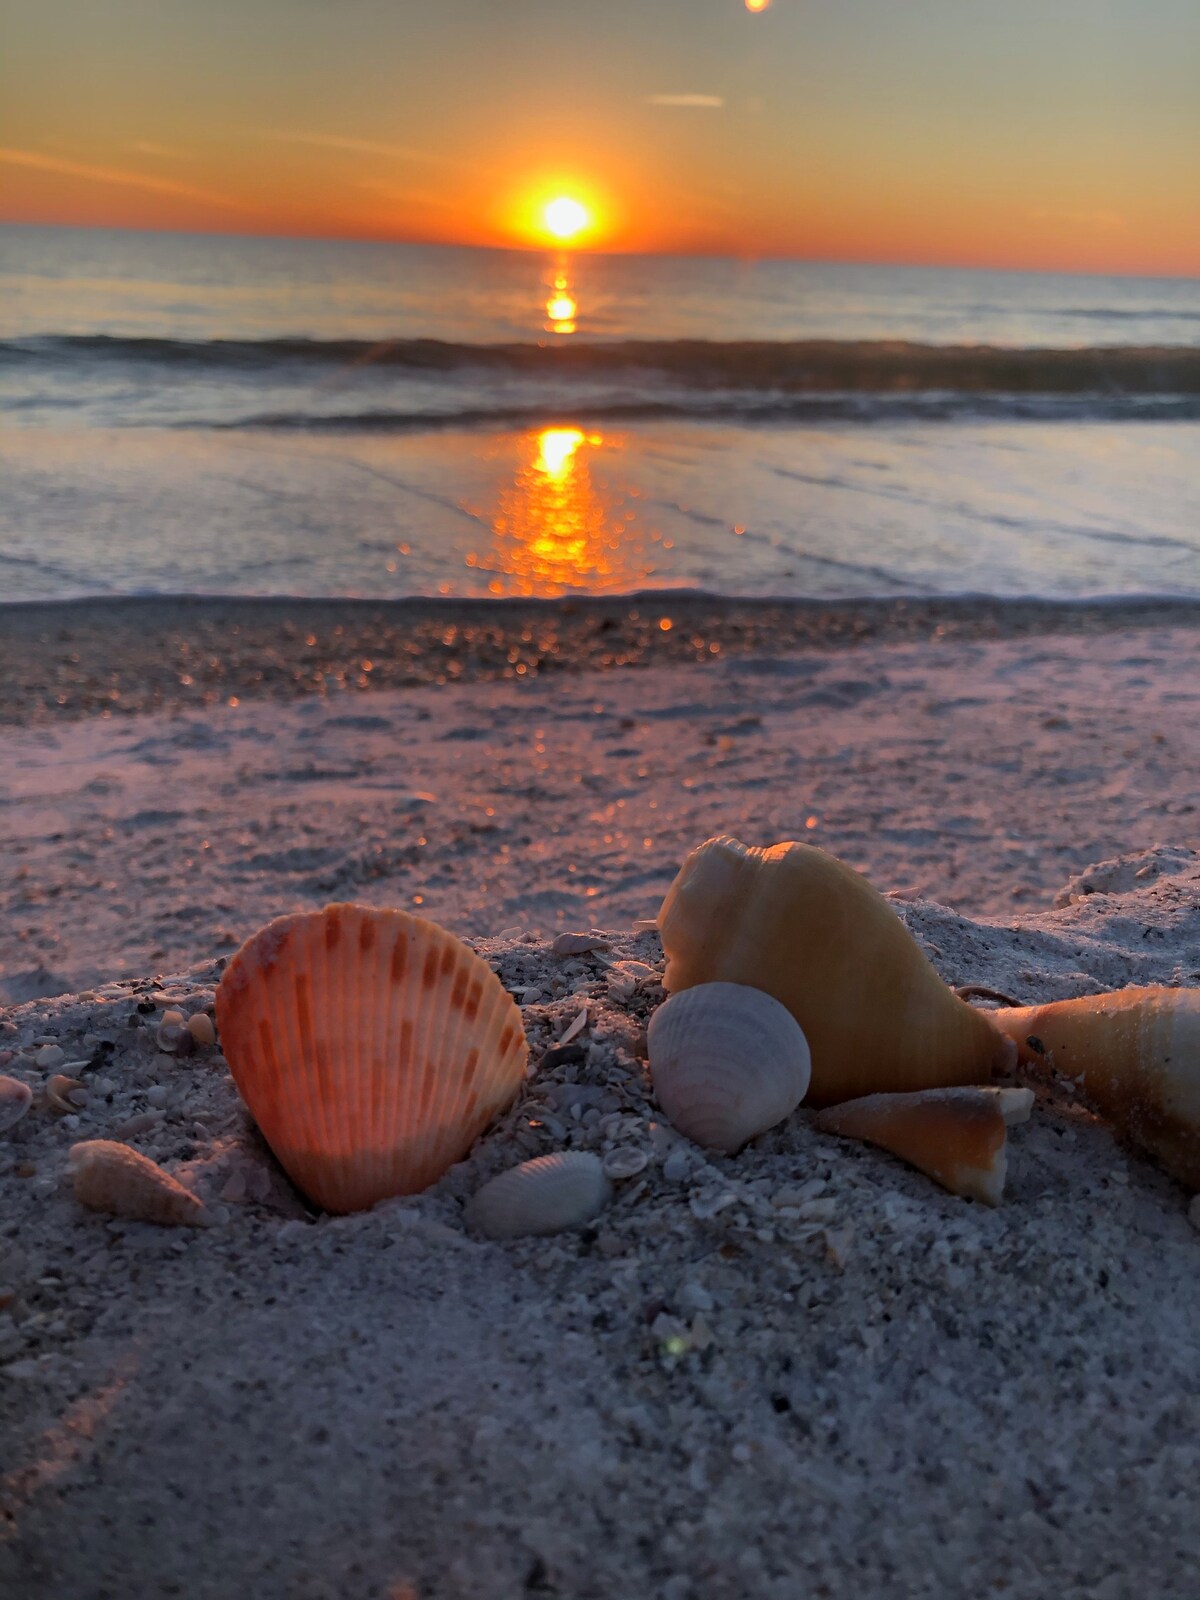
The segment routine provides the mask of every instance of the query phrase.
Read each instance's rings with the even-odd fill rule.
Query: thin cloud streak
[[[725,104],[724,97],[697,93],[682,93],[680,94],[654,94],[647,97],[645,103],[656,106],[678,108],[713,109],[723,108]]]
[[[178,161],[190,161],[196,159],[188,152],[148,140],[139,140],[124,146],[132,153],[147,155],[153,158]]]
[[[1057,222],[1089,227],[1110,228],[1128,226],[1126,217],[1114,211],[1102,209],[1092,210],[1058,210],[1051,208],[1041,207],[1027,213],[1032,220]]]
[[[347,136],[268,130],[260,133],[259,137],[275,142],[301,145],[353,154],[379,156],[389,159],[453,167],[459,167],[465,164],[431,151],[405,146],[398,146]]]
[[[243,202],[194,186],[151,176],[76,162],[35,152],[0,147],[0,162],[105,184],[134,188],[243,211],[253,209]]]

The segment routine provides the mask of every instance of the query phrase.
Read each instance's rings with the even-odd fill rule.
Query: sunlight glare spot
[[[588,226],[590,221],[589,213],[582,203],[570,196],[558,196],[546,204],[542,215],[546,228],[554,237],[564,240],[572,238]]]
[[[584,442],[584,435],[580,430],[572,428],[545,429],[539,436],[537,466],[550,477],[559,478],[564,474],[580,444]]]

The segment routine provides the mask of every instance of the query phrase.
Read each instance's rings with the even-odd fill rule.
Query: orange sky
[[[39,0],[37,7],[8,1],[0,76],[0,216],[7,220],[207,231],[334,235],[494,244],[542,243],[529,223],[537,202],[558,191],[579,196],[594,210],[593,248],[1163,273],[1200,274],[1200,7],[1190,0],[1012,0],[990,7],[954,0],[776,0],[756,15],[740,0],[437,0],[211,0],[187,8],[154,0]]]

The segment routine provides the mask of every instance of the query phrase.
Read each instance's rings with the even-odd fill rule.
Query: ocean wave
[[[475,344],[403,338],[384,342],[290,338],[194,341],[153,338],[48,335],[0,341],[0,365],[106,366],[119,364],[216,371],[247,376],[386,369],[410,375],[521,378],[567,382],[624,380],[644,393],[648,385],[674,382],[695,390],[758,390],[775,396],[938,393],[988,395],[1200,396],[1200,346],[1100,346],[1053,348],[923,344],[898,341],[715,341],[697,340]]]
[[[434,410],[355,409],[342,412],[292,411],[254,413],[216,421],[205,419],[175,421],[172,426],[179,428],[214,428],[218,430],[395,433],[448,429],[537,427],[562,422],[565,417],[590,423],[686,420],[747,424],[760,423],[835,424],[975,421],[1200,421],[1200,395],[1048,396],[992,394],[912,393],[898,396],[862,394],[787,397],[687,394],[658,398],[589,398],[581,404],[478,405]]]

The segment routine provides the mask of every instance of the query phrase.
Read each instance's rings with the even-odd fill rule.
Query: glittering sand
[[[1196,1248],[1185,1194],[1050,1084],[1010,1143],[1008,1198],[996,1212],[951,1197],[881,1152],[819,1136],[803,1111],[737,1157],[703,1155],[660,1124],[640,1056],[657,982],[618,983],[602,956],[662,967],[655,933],[615,934],[610,951],[556,959],[545,937],[562,927],[622,927],[651,914],[686,848],[720,828],[756,841],[803,834],[861,866],[886,891],[948,982],[985,984],[1030,1001],[1136,982],[1200,983],[1200,630],[1188,609],[742,608],[640,601],[636,624],[600,607],[528,608],[515,630],[490,612],[133,603],[9,612],[0,623],[8,728],[3,744],[0,1068],[37,1090],[33,1108],[0,1142],[0,1591],[32,1600],[125,1594],[483,1600],[527,1593],[715,1600],[972,1595],[1190,1595],[1197,1563]],[[270,914],[336,898],[415,906],[471,937],[523,1003],[534,1061],[588,1010],[584,1028],[463,1163],[427,1195],[342,1221],[311,1218],[248,1126],[219,1053],[161,1054],[154,1023],[169,1002],[207,1009],[222,955]],[[463,1199],[516,1158],[567,1147],[620,1152],[615,1203],[585,1232],[491,1245],[463,1231]],[[115,1135],[160,1160],[216,1210],[211,1230],[156,1230],[79,1211],[64,1178],[73,1141]],[[87,1102],[64,1114],[42,1102],[53,1070],[80,1078]],[[180,684],[179,643],[209,664]],[[644,670],[598,671],[606,652]]]

